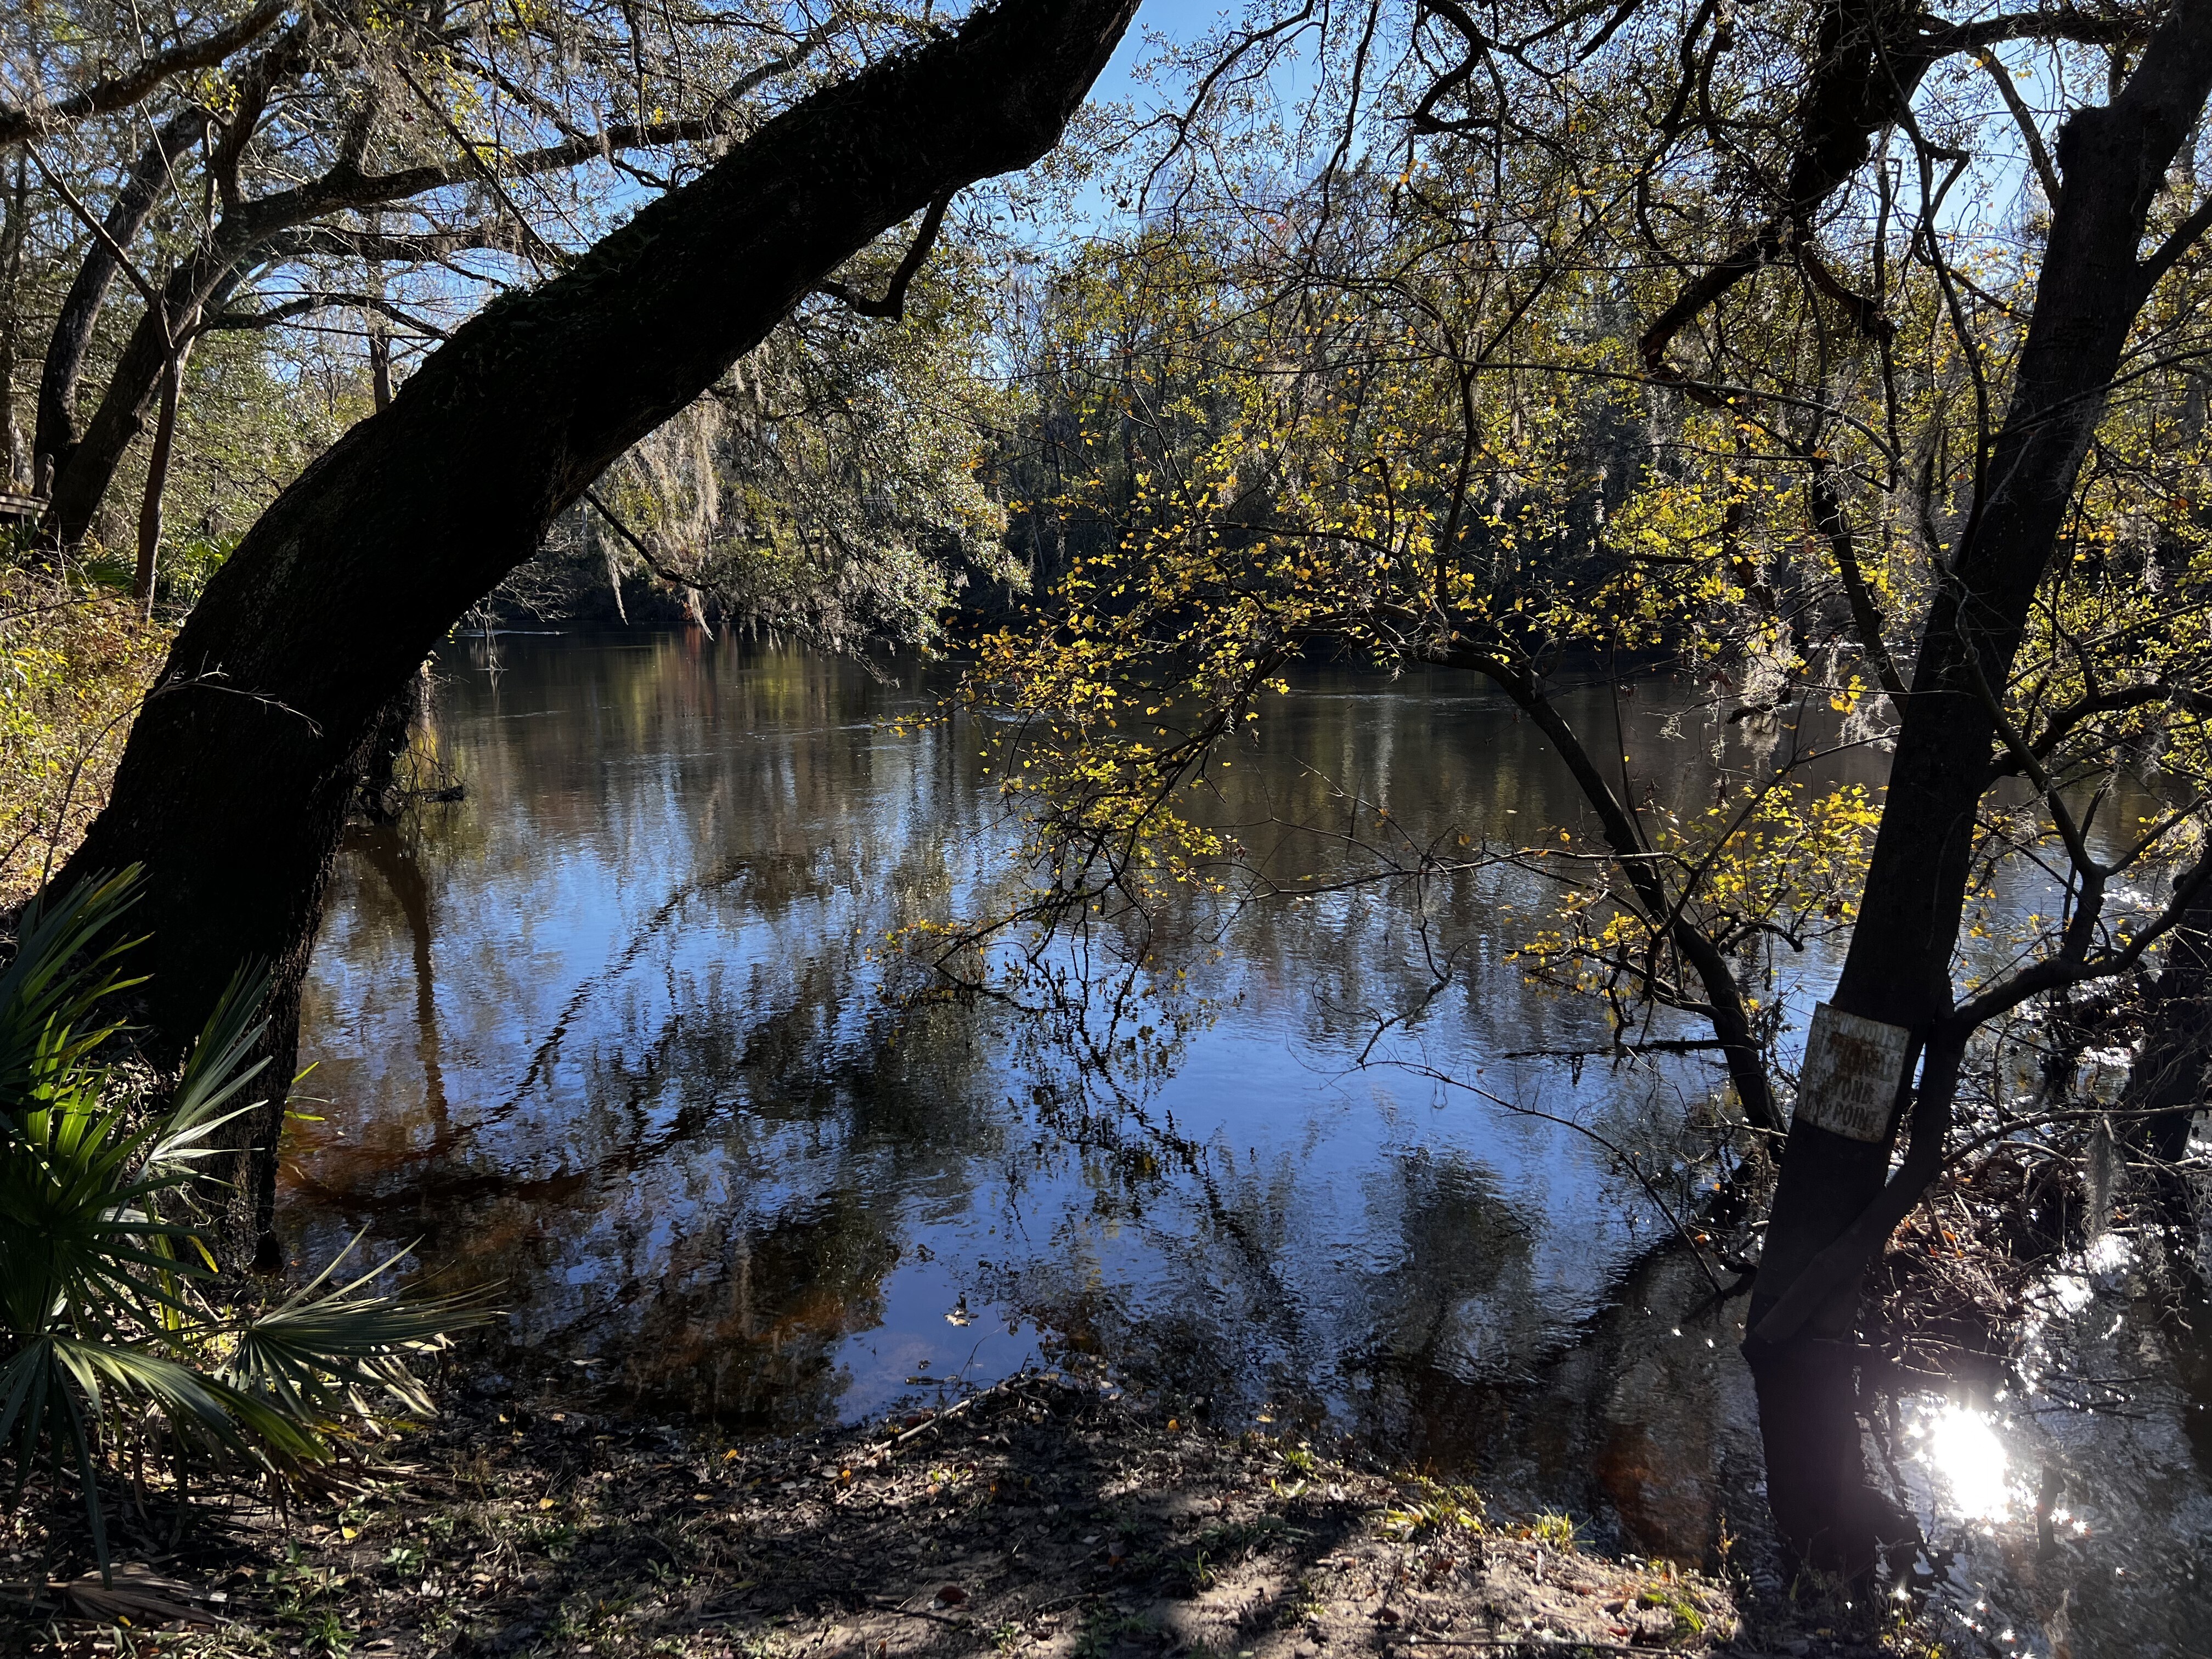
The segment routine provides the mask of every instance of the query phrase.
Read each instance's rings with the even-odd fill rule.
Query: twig
[[[862,1461],[865,1465],[872,1467],[879,1462],[899,1447],[990,1395],[1004,1391],[1027,1379],[1031,1374],[1025,1369],[933,1413],[928,1420],[894,1437]]]
[[[888,1598],[872,1596],[867,1599],[874,1605],[886,1611],[903,1616],[912,1617],[946,1625],[956,1629],[966,1630],[971,1627],[971,1620],[918,1609],[911,1609],[890,1601]]]

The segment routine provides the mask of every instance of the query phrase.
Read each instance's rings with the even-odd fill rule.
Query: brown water
[[[1214,906],[1183,917],[1170,963],[1190,977],[1112,1008],[1116,980],[1060,1018],[901,1002],[877,946],[904,922],[979,909],[1005,885],[1010,835],[965,722],[896,729],[886,720],[933,708],[943,671],[878,679],[856,665],[682,634],[466,641],[445,657],[436,740],[469,793],[398,831],[359,832],[342,858],[307,997],[308,1092],[327,1101],[289,1143],[287,1215],[303,1259],[363,1228],[465,1278],[501,1279],[511,1312],[493,1359],[514,1374],[557,1369],[616,1405],[714,1415],[735,1432],[781,1431],[861,1417],[904,1397],[1045,1363],[1169,1395],[1224,1421],[1327,1424],[1583,1518],[1617,1541],[1689,1559],[1759,1527],[1759,1464],[1733,1304],[1693,1316],[1707,1289],[1645,1188],[1589,1136],[1513,1106],[1568,1118],[1628,1150],[1676,1214],[1688,1214],[1716,1173],[1683,1109],[1711,1086],[1694,1060],[1630,1068],[1570,1056],[1607,1046],[1601,1018],[1531,987],[1505,957],[1548,900],[1537,880],[1513,868],[1301,902]],[[1911,1403],[1904,1467],[1952,1596],[2002,1652],[2202,1652],[2195,1560],[2212,1538],[2201,1410],[2140,1312],[2128,1264],[2100,1258],[2052,1292],[2052,1374],[2129,1376],[2131,1419],[2033,1401]],[[1353,824],[1338,788],[1392,808],[1413,846],[1448,828],[1507,845],[1579,817],[1568,780],[1512,709],[1460,678],[1304,675],[1229,774],[1223,812],[1283,871],[1362,868],[1361,855],[1281,826]],[[1743,740],[1649,679],[1624,702],[1600,686],[1572,696],[1585,730],[1620,730],[1638,792],[1701,807]],[[2037,1561],[2029,1502],[2052,1462],[2073,1471],[2063,1559]],[[1836,965],[1816,950],[1786,964],[1799,1024]],[[1390,1061],[1478,1084],[1500,1104]]]

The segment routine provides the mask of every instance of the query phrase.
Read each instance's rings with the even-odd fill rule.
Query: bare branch
[[[2046,201],[2055,205],[2059,198],[2060,185],[2057,172],[2033,114],[2020,94],[2009,69],[1992,53],[1981,58],[1981,64],[1996,87],[2021,134],[2033,167],[2045,191]]]
[[[76,94],[29,106],[0,109],[0,145],[51,133],[86,119],[129,106],[143,100],[174,75],[220,64],[237,50],[273,27],[283,16],[290,0],[267,0],[240,21],[199,40],[184,43],[153,56],[132,69],[97,81]]]
[[[903,319],[904,304],[908,288],[933,247],[951,198],[948,195],[933,203],[925,215],[915,238],[894,275],[883,298],[873,301],[854,292],[842,283],[828,279],[818,284],[817,289],[861,315],[897,320]]]
[[[306,295],[255,313],[222,313],[201,321],[191,331],[193,335],[211,331],[258,331],[270,328],[321,310],[338,308],[374,312],[400,324],[424,337],[439,340],[447,338],[447,332],[377,295],[349,293]]]

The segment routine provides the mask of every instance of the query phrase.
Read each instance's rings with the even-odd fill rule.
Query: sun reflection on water
[[[2009,1512],[2011,1504],[2006,1452],[1986,1413],[1952,1404],[1926,1419],[1924,1459],[1943,1480],[1952,1504],[1962,1519],[2001,1519]]]

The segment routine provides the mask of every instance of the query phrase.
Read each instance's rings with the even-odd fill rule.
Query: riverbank
[[[1084,1380],[1031,1372],[938,1412],[764,1444],[732,1445],[708,1432],[589,1416],[549,1397],[469,1397],[316,1504],[279,1514],[244,1492],[212,1504],[173,1547],[163,1497],[116,1526],[117,1589],[106,1593],[20,1513],[5,1539],[14,1650],[190,1656],[493,1655],[869,1656],[985,1652],[1051,1656],[1223,1654],[1242,1659],[1528,1650],[1865,1653],[1835,1631],[1747,1625],[1729,1583],[1663,1563],[1589,1553],[1564,1518],[1493,1516],[1476,1497],[1291,1439],[1206,1429]]]

